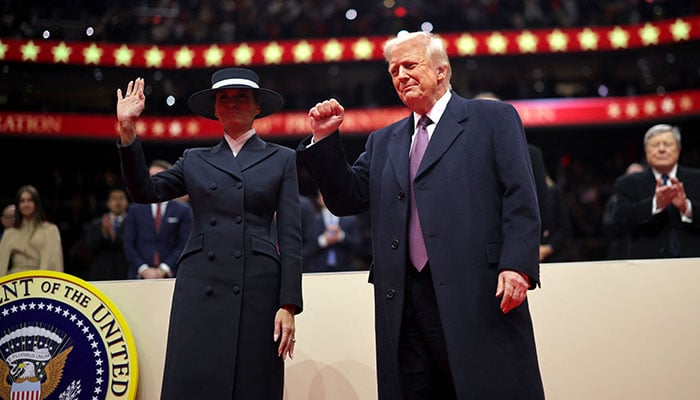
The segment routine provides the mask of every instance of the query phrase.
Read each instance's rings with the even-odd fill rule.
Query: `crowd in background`
[[[696,1],[632,0],[605,1],[545,0],[505,1],[488,0],[335,2],[293,0],[243,1],[172,0],[104,3],[75,0],[67,2],[7,0],[1,4],[0,37],[41,39],[44,30],[51,30],[51,39],[173,44],[392,34],[401,29],[418,29],[423,21],[430,20],[436,32],[625,24],[689,15],[700,12]],[[600,54],[595,57],[570,54],[549,58],[517,59],[519,66],[513,69],[513,59],[454,59],[453,68],[465,71],[453,84],[456,91],[467,98],[489,89],[505,100],[545,97],[566,97],[557,90],[556,71],[577,70],[583,88],[573,96],[595,96],[601,82],[607,82],[611,95],[647,94],[700,86],[697,54],[692,43],[676,47]],[[85,249],[85,230],[90,221],[106,212],[106,198],[111,189],[122,187],[114,143],[83,141],[51,142],[11,137],[0,137],[0,146],[42,161],[42,171],[12,170],[17,164],[12,155],[3,157],[0,167],[7,174],[0,195],[0,207],[11,204],[18,188],[28,183],[37,187],[43,198],[47,219],[60,227],[66,271],[83,276],[90,260]],[[540,131],[528,130],[528,140],[541,147],[551,181],[560,189],[572,225],[567,254],[567,260],[598,260],[608,258],[609,228],[602,224],[607,201],[613,192],[613,182],[633,162],[643,162],[641,138],[648,125],[640,124],[624,127],[595,127],[585,130]],[[164,106],[165,88],[170,86],[184,98],[209,77],[209,70],[143,71],[3,63],[4,84],[15,85],[0,100],[0,110],[112,113],[114,105],[113,92],[125,76],[143,72],[154,83],[148,106],[153,114],[188,114],[184,100],[172,107]],[[284,94],[286,110],[304,110],[326,96],[340,98],[347,107],[372,107],[398,104],[381,62],[262,67],[258,69],[266,84]],[[61,82],[75,90],[85,90],[96,81],[108,89],[109,96],[93,96],[88,104],[74,101],[67,95],[41,98],[31,76],[55,75],[60,67],[63,80],[56,82],[56,90],[66,91]],[[693,166],[700,166],[700,143],[691,135],[699,123],[691,121],[685,127],[682,163]],[[174,162],[185,146],[155,144],[149,154]],[[365,137],[348,138],[348,159],[354,159],[361,150]],[[316,190],[300,170],[302,193],[313,199]],[[354,267],[366,269],[369,261],[362,247]],[[301,138],[271,138],[284,145],[295,148]],[[356,19],[346,18],[347,9],[357,10]],[[86,26],[94,26],[94,36],[86,36]],[[544,81],[544,89],[536,90],[535,81]],[[65,154],[80,154],[75,159]]]
[[[57,3],[49,0],[26,1],[8,0],[3,3],[3,17],[0,23],[0,35],[33,38],[40,38],[44,29],[51,29],[59,40],[86,40],[85,27],[92,26],[97,40],[137,43],[193,43],[224,42],[341,36],[387,35],[409,26],[417,26],[428,21],[441,32],[473,30],[511,29],[629,24],[661,18],[669,18],[692,14],[694,5],[692,0],[621,0],[603,1],[581,0],[535,0],[513,1],[483,0],[448,0],[439,2],[424,0],[329,1],[311,0],[162,0],[98,2],[78,0]]]

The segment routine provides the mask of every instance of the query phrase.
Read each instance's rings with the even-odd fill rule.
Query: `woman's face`
[[[33,215],[36,208],[34,200],[29,192],[24,192],[20,194],[19,201],[19,211],[24,219],[30,219]]]
[[[257,103],[252,90],[246,89],[224,89],[216,92],[215,103],[215,114],[225,128],[227,133],[234,138],[250,129],[252,126],[255,116],[260,113],[260,107]]]

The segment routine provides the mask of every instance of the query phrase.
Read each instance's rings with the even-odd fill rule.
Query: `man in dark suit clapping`
[[[644,137],[644,148],[648,168],[641,172],[620,176],[616,182],[615,191],[617,198],[617,208],[615,212],[615,221],[626,229],[631,239],[629,258],[700,257],[700,221],[693,215],[698,206],[697,202],[700,198],[700,170],[678,165],[681,148],[681,136],[679,128],[665,124],[659,124],[649,128]]]

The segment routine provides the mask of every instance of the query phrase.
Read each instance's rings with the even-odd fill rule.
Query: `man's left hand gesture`
[[[529,279],[526,274],[511,270],[504,270],[499,273],[496,297],[502,297],[500,308],[504,314],[519,306],[526,298],[529,287]]]

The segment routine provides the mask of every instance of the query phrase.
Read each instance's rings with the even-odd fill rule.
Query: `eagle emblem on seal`
[[[3,350],[3,356],[0,360],[0,400],[44,400],[53,393],[60,383],[67,358],[74,347],[66,345],[66,340],[50,330],[37,326],[26,326],[3,335],[0,339],[0,346]]]

